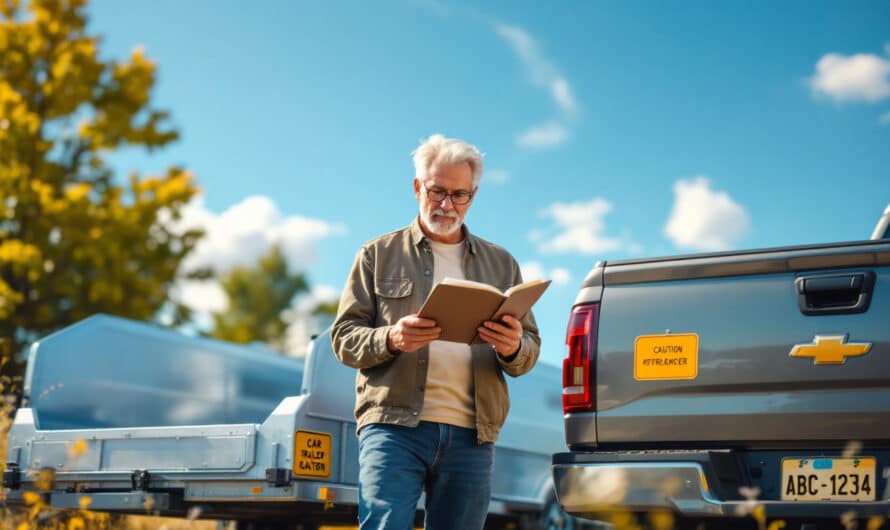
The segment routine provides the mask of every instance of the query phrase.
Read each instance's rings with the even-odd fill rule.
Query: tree
[[[339,305],[339,300],[332,300],[330,301],[325,301],[321,302],[313,309],[312,314],[315,316],[331,317],[335,317],[337,313]]]
[[[297,294],[308,291],[308,284],[303,274],[289,272],[289,267],[286,259],[278,246],[273,246],[267,254],[261,257],[255,267],[237,267],[223,274],[220,280],[221,285],[228,297],[228,306],[224,311],[213,313],[215,326],[210,336],[221,339],[241,343],[260,341],[265,342],[274,348],[281,349],[282,343],[288,324],[282,317],[283,312],[288,309]]]
[[[24,345],[45,334],[100,311],[137,319],[152,319],[164,304],[181,262],[202,235],[200,231],[175,232],[167,227],[198,189],[190,173],[174,166],[161,176],[130,175],[124,186],[116,182],[106,160],[109,153],[124,146],[140,146],[152,151],[178,139],[178,132],[168,124],[169,113],[151,107],[150,93],[155,80],[155,66],[138,47],[126,62],[99,59],[99,38],[86,34],[85,0],[34,0],[23,10],[17,0],[0,0],[0,351],[5,377],[21,372],[21,363],[14,357]],[[175,312],[182,318],[188,315],[180,306]]]

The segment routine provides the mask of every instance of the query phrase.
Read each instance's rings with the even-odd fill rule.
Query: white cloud
[[[199,196],[184,208],[182,219],[174,224],[177,229],[197,227],[205,229],[206,234],[183,264],[184,270],[190,270],[201,267],[212,267],[216,270],[224,271],[236,266],[250,266],[274,244],[279,245],[294,270],[305,270],[315,263],[317,242],[327,237],[344,234],[347,230],[342,223],[332,222],[295,215],[283,216],[272,199],[264,196],[250,196],[219,214],[213,213],[204,206],[203,197]]]
[[[731,198],[727,192],[711,190],[710,181],[705,177],[698,177],[691,179],[681,179],[674,184],[674,205],[663,232],[676,246],[708,251],[730,249],[745,233],[749,226],[749,216],[745,209]]]
[[[890,124],[890,111],[887,112],[880,116],[879,121],[880,125],[885,125]]]
[[[561,111],[568,115],[574,114],[577,110],[577,105],[568,82],[560,73],[548,58],[544,56],[534,38],[522,28],[501,23],[495,23],[495,30],[498,35],[509,43],[525,67],[532,82],[539,87],[546,88]]]
[[[310,292],[299,296],[294,308],[298,312],[310,312],[316,308],[319,304],[339,301],[341,294],[341,289],[328,285],[316,285],[311,287]]]
[[[532,261],[519,264],[524,282],[536,279],[548,280],[552,280],[555,285],[566,285],[571,279],[571,274],[567,269],[558,267],[548,270],[539,262]]]
[[[555,122],[551,122],[543,125],[533,127],[518,135],[516,141],[519,146],[530,148],[541,148],[552,147],[561,144],[568,138],[569,132],[565,126]]]
[[[198,196],[185,207],[179,220],[171,220],[167,211],[162,211],[158,220],[177,232],[198,228],[205,230],[205,235],[179,267],[182,274],[200,268],[209,267],[218,272],[225,272],[237,266],[251,266],[274,245],[279,245],[293,271],[305,271],[316,263],[318,242],[324,238],[344,234],[346,229],[344,224],[295,215],[285,216],[280,212],[272,199],[264,196],[250,196],[218,214],[205,207],[202,195]],[[194,310],[195,324],[202,329],[209,329],[212,325],[211,313],[224,310],[228,305],[227,295],[216,280],[190,280],[182,279],[175,284],[171,293],[172,299]],[[313,293],[323,293],[315,287]]]
[[[510,45],[522,64],[532,84],[545,90],[561,113],[561,121],[567,121],[577,116],[579,108],[570,83],[544,54],[535,39],[523,28],[497,22],[494,25],[495,32]],[[533,127],[517,135],[516,142],[520,147],[529,148],[551,147],[563,143],[569,136],[568,128],[562,123],[554,121]]]
[[[571,274],[569,270],[565,268],[555,268],[550,270],[550,276],[553,281],[555,285],[564,285],[568,283],[571,279]]]
[[[290,355],[300,357],[305,356],[306,350],[311,337],[324,331],[333,321],[332,317],[325,315],[313,315],[312,311],[321,303],[339,301],[341,293],[339,289],[329,285],[317,285],[312,287],[310,292],[299,296],[290,309],[286,310],[282,317],[284,321],[289,323],[283,341],[283,350]]]
[[[542,265],[538,262],[525,262],[520,264],[520,268],[523,279],[527,281],[534,279],[545,279],[546,274]]]
[[[562,78],[557,78],[550,83],[551,93],[554,99],[563,111],[570,113],[576,112],[577,105],[572,95],[570,86],[566,80]]]
[[[585,202],[563,203],[553,203],[541,212],[543,217],[551,219],[555,225],[554,229],[549,231],[537,229],[529,233],[530,240],[538,245],[539,250],[544,253],[567,253],[574,252],[589,255],[630,248],[633,243],[620,238],[606,236],[605,216],[612,210],[612,205],[607,200],[598,197]]]
[[[174,285],[171,296],[189,307],[193,310],[200,313],[207,313],[223,311],[228,307],[228,297],[219,282],[215,280],[181,280]]]
[[[816,65],[816,72],[809,80],[810,86],[814,94],[828,97],[838,102],[849,101],[859,101],[874,102],[890,96],[890,60],[874,54],[862,54],[846,55],[835,53],[829,53],[820,58]]]
[[[510,179],[510,175],[508,171],[504,170],[499,170],[490,170],[485,172],[485,178],[496,184],[504,184]]]

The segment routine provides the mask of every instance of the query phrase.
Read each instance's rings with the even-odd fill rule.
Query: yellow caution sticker
[[[331,434],[308,431],[296,431],[295,435],[294,456],[294,475],[313,477],[329,477],[331,470]]]
[[[699,337],[696,333],[680,334],[645,335],[636,337],[634,349],[634,378],[638,380],[659,380],[696,379],[698,372],[698,359]]]

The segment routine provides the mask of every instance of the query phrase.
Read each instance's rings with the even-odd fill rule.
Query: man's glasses
[[[458,190],[450,193],[440,188],[428,188],[423,182],[422,185],[426,190],[428,199],[436,203],[440,203],[450,197],[453,205],[464,205],[470,202],[473,196],[472,192],[465,190]]]

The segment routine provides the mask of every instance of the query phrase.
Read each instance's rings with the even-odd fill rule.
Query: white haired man
[[[420,493],[426,490],[425,525],[426,530],[482,529],[490,500],[493,446],[510,406],[504,373],[516,377],[531,370],[539,356],[540,338],[531,312],[521,320],[508,315],[500,321],[487,321],[478,330],[486,344],[469,345],[436,340],[441,331],[436,322],[416,315],[435,283],[447,276],[483,282],[505,289],[522,281],[517,262],[505,249],[470,234],[463,222],[477,192],[482,173],[482,155],[472,144],[434,134],[414,150],[414,195],[419,204],[419,214],[409,226],[368,242],[359,250],[341,298],[338,314],[331,331],[335,355],[344,364],[357,368],[355,412],[359,437],[359,528],[411,530]]]

